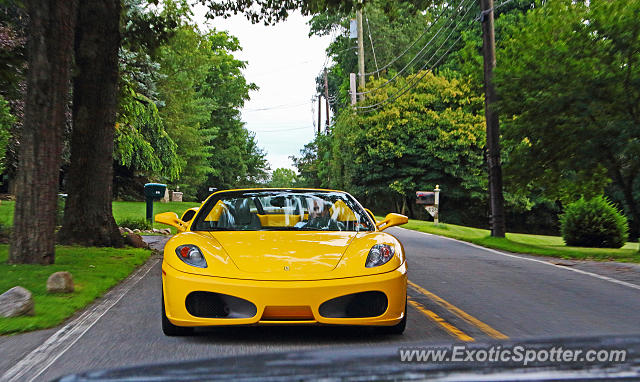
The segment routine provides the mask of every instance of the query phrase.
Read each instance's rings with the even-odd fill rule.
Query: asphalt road
[[[67,336],[52,330],[11,337],[0,337],[3,358],[0,362],[0,380],[7,380],[10,372],[19,381],[47,381],[62,375],[88,370],[143,364],[207,358],[218,355],[233,355],[326,347],[351,346],[401,345],[417,341],[430,341],[438,343],[526,338],[640,334],[640,266],[609,263],[571,262],[527,256],[514,256],[439,237],[392,227],[389,231],[401,240],[407,253],[410,279],[408,321],[406,333],[401,336],[380,336],[367,329],[316,327],[252,327],[204,329],[194,337],[178,338],[165,337],[160,330],[160,259],[156,257],[130,281],[98,302],[104,309],[94,312],[93,319],[82,323]],[[46,341],[48,346],[37,346]]]

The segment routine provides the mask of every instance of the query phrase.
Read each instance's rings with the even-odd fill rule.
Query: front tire
[[[381,334],[400,335],[404,332],[406,328],[407,316],[407,305],[405,302],[405,310],[404,315],[402,319],[398,324],[391,326],[382,326],[377,328],[379,333]]]
[[[163,295],[162,302],[162,329],[163,333],[167,336],[184,336],[193,334],[193,327],[183,327],[177,326],[171,323],[167,317],[165,309],[164,297]]]

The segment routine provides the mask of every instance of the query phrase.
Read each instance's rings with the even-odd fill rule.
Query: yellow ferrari
[[[162,267],[163,300],[162,309],[162,327],[165,334],[170,336],[191,334],[194,327],[233,325],[359,325],[374,326],[383,333],[402,334],[406,325],[407,267],[403,247],[395,237],[382,231],[389,227],[406,223],[408,217],[391,213],[380,223],[349,194],[341,191],[314,189],[243,189],[214,192],[195,212],[194,216],[185,222],[172,212],[155,215],[157,222],[177,227],[179,233],[171,238],[165,246]]]

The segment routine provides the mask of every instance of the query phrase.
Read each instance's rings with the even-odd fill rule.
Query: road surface
[[[407,330],[403,336],[380,336],[366,329],[315,327],[252,327],[204,329],[194,337],[176,338],[164,337],[160,327],[160,257],[153,258],[131,278],[95,304],[95,310],[89,309],[86,317],[71,321],[71,326],[62,331],[55,329],[11,337],[0,337],[3,358],[0,362],[0,380],[47,381],[62,375],[88,370],[152,363],[208,358],[219,355],[234,355],[325,347],[351,346],[402,345],[417,341],[428,341],[442,343],[526,338],[640,334],[640,268],[636,265],[562,261],[546,258],[505,254],[449,239],[393,227],[390,232],[400,239],[406,249],[409,265],[409,306]]]

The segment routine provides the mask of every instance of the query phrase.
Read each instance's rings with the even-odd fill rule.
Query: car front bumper
[[[178,326],[186,326],[269,325],[323,324],[328,325],[357,325],[390,326],[399,323],[405,315],[407,280],[406,262],[394,271],[381,274],[348,278],[307,281],[269,281],[234,279],[199,275],[182,272],[163,262],[162,267],[163,291],[166,315],[170,322]],[[252,303],[255,307],[255,313],[252,317],[230,318],[218,318],[200,317],[190,314],[186,304],[187,298],[193,292],[210,292],[235,297]],[[326,317],[320,314],[320,306],[327,301],[343,296],[365,292],[382,292],[386,296],[387,304],[384,313],[371,317]]]

